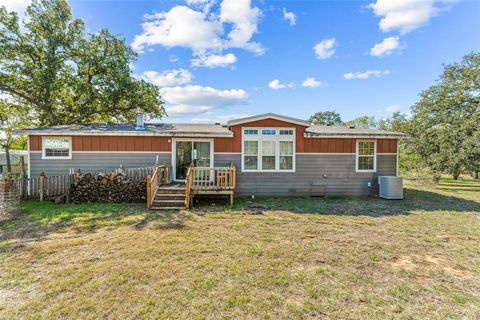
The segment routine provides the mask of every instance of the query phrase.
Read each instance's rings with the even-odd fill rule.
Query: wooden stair
[[[182,185],[170,185],[168,186],[159,186],[154,196],[153,200],[153,204],[150,209],[154,210],[171,209],[173,210],[178,209],[186,209],[185,202],[186,192],[185,185],[181,186]]]

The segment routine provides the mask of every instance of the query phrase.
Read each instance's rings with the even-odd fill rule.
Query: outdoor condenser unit
[[[379,194],[381,198],[388,199],[403,199],[403,182],[401,177],[393,176],[378,176],[379,188]]]

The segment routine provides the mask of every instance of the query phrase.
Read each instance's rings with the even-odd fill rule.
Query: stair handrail
[[[193,180],[194,166],[193,161],[188,168],[185,183],[185,205],[186,209],[190,209],[191,205],[190,197],[191,193],[192,184]]]
[[[147,176],[146,182],[147,184],[147,208],[152,208],[155,196],[157,190],[160,185],[165,185],[169,183],[169,166],[166,164],[162,165],[158,165],[156,162],[154,171],[152,176]]]

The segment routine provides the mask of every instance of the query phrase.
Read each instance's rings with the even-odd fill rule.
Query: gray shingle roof
[[[145,123],[145,130],[136,130],[135,125],[129,124],[110,124],[94,124],[66,125],[20,130],[16,131],[16,134],[38,135],[123,135],[127,136],[136,135],[160,136],[207,137],[232,137],[233,133],[225,125],[215,124],[174,123]],[[323,136],[334,137],[373,137],[407,138],[407,135],[400,133],[373,129],[353,128],[346,126],[329,126],[313,125],[306,128],[305,135],[312,137],[319,137]]]
[[[402,133],[381,130],[360,128],[353,128],[348,126],[344,126],[340,125],[336,126],[312,125],[306,129],[306,134],[309,136],[349,136],[353,135],[358,136],[369,136],[373,137],[380,136],[389,136],[403,138],[408,136]]]
[[[40,128],[20,130],[15,133],[20,134],[48,134],[59,135],[63,134],[94,135],[144,135],[175,136],[206,136],[210,135],[215,136],[232,136],[233,134],[227,127],[217,124],[195,124],[145,123],[145,130],[136,130],[135,125],[125,124],[93,124],[71,125],[63,125]]]

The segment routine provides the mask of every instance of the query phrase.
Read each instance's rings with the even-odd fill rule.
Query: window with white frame
[[[243,146],[242,163],[242,171],[275,171],[282,172],[294,171],[295,165],[295,129],[289,129],[253,128],[244,128],[242,131],[242,142]]]
[[[356,166],[357,172],[376,172],[376,141],[372,140],[357,140],[356,157]]]
[[[42,143],[43,147],[42,154],[43,158],[52,159],[71,159],[71,139],[68,137],[42,137]]]

